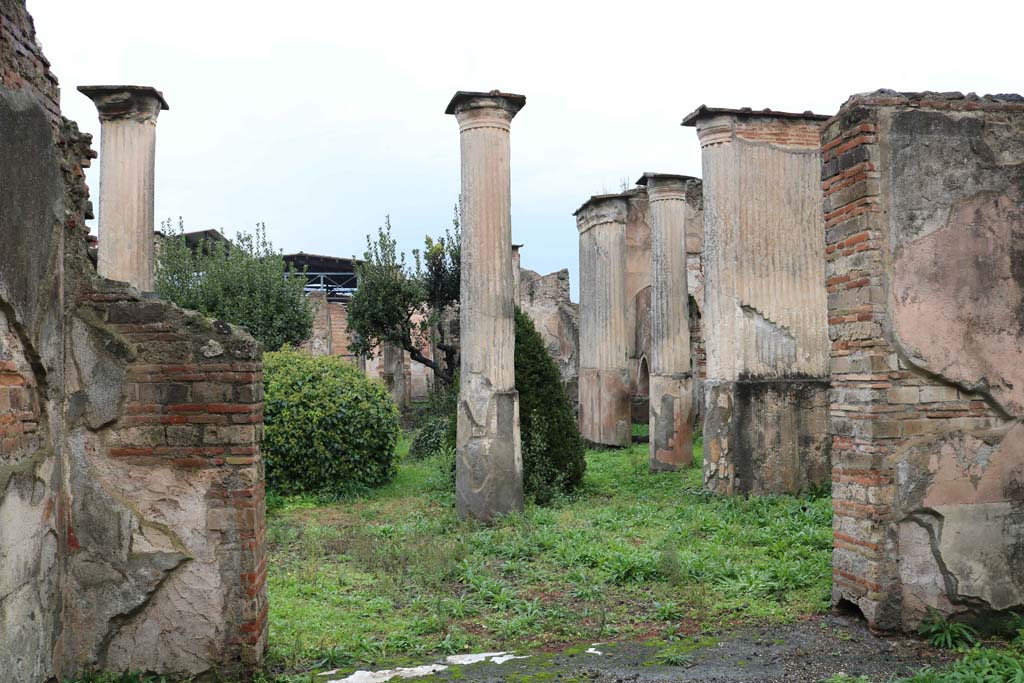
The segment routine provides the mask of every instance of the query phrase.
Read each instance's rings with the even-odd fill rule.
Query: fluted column
[[[626,233],[629,199],[623,195],[594,196],[575,212],[579,234],[580,294],[580,336],[579,409],[580,432],[584,439],[595,444],[614,446],[628,446],[631,442],[631,424],[629,390],[628,346],[632,330],[627,328]]]
[[[693,382],[690,352],[686,241],[693,224],[700,219],[700,181],[686,176],[647,173],[637,183],[647,186],[648,193],[652,254],[650,394],[649,406],[650,466],[651,471],[673,470],[693,464],[692,444],[694,411]]]
[[[822,486],[829,480],[828,393],[829,346],[824,275],[824,230],[820,194],[820,126],[827,117],[783,112],[700,108],[683,121],[696,127],[702,150],[705,239],[705,301],[703,322],[707,356],[705,394],[704,477],[707,488],[718,493],[790,493]]]
[[[93,101],[98,109],[101,127],[98,272],[103,277],[128,283],[143,291],[152,291],[154,278],[154,208],[155,132],[159,112],[169,108],[160,92],[151,87],[133,86],[81,86],[79,90]]]
[[[513,302],[517,305],[521,305],[521,257],[520,250],[523,244],[512,244],[512,265],[513,287]]]
[[[523,509],[522,463],[517,394],[514,373],[514,331],[510,188],[510,121],[525,104],[525,97],[493,91],[486,93],[459,91],[452,99],[445,113],[455,115],[459,124],[461,147],[461,302],[460,317],[461,365],[457,433],[456,500],[458,515],[488,522],[498,516]]]

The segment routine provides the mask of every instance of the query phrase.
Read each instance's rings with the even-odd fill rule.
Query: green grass
[[[305,670],[317,662],[329,667],[420,660],[425,656],[463,651],[520,648],[603,639],[659,636],[668,631],[700,632],[703,625],[719,626],[755,620],[783,620],[827,609],[830,588],[831,510],[829,498],[716,498],[701,492],[700,463],[681,473],[648,474],[646,445],[628,449],[588,453],[588,472],[581,492],[548,508],[532,507],[489,528],[457,520],[444,471],[433,461],[401,463],[396,480],[368,496],[327,505],[313,498],[279,499],[269,519],[270,662],[278,670]]]

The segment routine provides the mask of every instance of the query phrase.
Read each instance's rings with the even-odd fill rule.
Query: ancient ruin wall
[[[20,0],[0,0],[0,137],[7,153],[0,163],[0,230],[6,245],[0,252],[0,668],[8,680],[27,683],[71,676],[89,667],[192,673],[246,668],[260,661],[266,637],[262,468],[257,450],[262,422],[259,349],[249,336],[96,278],[86,257],[84,222],[90,210],[82,169],[94,154],[74,124],[60,118],[56,83],[36,45],[31,20]]]
[[[558,366],[562,382],[574,405],[578,400],[579,352],[579,308],[571,302],[569,272],[565,269],[542,276],[532,270],[520,269],[518,295],[519,306],[531,319],[544,340],[547,351]]]
[[[827,400],[828,346],[826,331],[820,208],[817,201],[819,117],[701,108],[685,121],[697,127],[703,151],[705,236],[705,303],[703,322],[707,356],[707,381],[705,387],[705,485],[711,490],[723,494],[794,492],[822,485],[828,479]]]
[[[822,184],[826,225],[829,328],[831,343],[834,530],[833,601],[855,603],[874,627],[912,629],[932,606],[944,614],[988,615],[1024,605],[1024,326],[1024,100],[1016,96],[986,97],[880,92],[852,97],[822,132]]]

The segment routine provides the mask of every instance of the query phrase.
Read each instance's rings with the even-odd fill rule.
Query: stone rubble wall
[[[36,43],[32,23],[22,0],[0,0],[0,137],[6,153],[0,161],[0,229],[5,245],[0,252],[0,667],[7,681],[27,683],[71,677],[89,668],[142,670],[183,675],[249,670],[261,660],[266,642],[265,537],[263,472],[258,445],[262,429],[261,349],[247,334],[97,277],[88,259],[84,221],[92,213],[83,171],[95,154],[74,123],[60,117],[58,85]]]
[[[984,618],[1024,604],[1024,319],[1024,102],[1020,98],[879,92],[851,97],[821,134],[823,208],[825,216],[831,379],[832,488],[834,509],[833,602],[855,604],[875,628],[912,630],[932,607],[944,614]]]
[[[578,307],[571,302],[569,272],[565,269],[543,276],[531,270],[520,268],[518,299],[521,310],[529,316],[544,340],[548,353],[558,365],[562,382],[574,405],[578,403],[579,357],[579,318]]]
[[[68,472],[67,506],[67,595],[63,624],[67,639],[63,652],[71,660],[114,671],[143,670],[194,673],[251,666],[259,662],[267,636],[265,495],[259,446],[263,427],[263,390],[260,346],[246,333],[163,302],[142,298],[132,289],[99,281],[97,289],[84,291],[70,323],[65,391],[68,397],[66,449]]]

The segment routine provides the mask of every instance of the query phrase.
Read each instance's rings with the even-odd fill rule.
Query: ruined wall
[[[705,385],[705,486],[716,493],[791,493],[823,485],[828,480],[828,347],[818,182],[818,135],[823,116],[700,108],[685,121],[696,126],[702,145],[705,229],[704,271],[706,279],[703,318],[707,357],[707,379]]]
[[[265,503],[259,445],[262,435],[262,367],[260,346],[245,333],[164,302],[144,299],[123,285],[97,280],[95,288],[85,288],[68,324],[66,380],[67,552],[66,602],[63,616],[64,654],[68,661],[109,670],[146,670],[194,673],[258,663],[266,640],[265,542]]]
[[[311,338],[299,347],[313,355],[334,355],[344,357],[356,364],[361,364],[363,360],[350,352],[349,347],[351,339],[348,329],[346,303],[339,301],[328,301],[325,292],[313,292],[308,295],[315,308]]]
[[[314,313],[311,337],[301,344],[299,348],[313,355],[331,355],[333,346],[331,313],[325,294],[321,292],[314,292],[307,295],[314,306]]]
[[[835,534],[833,601],[855,603],[874,627],[913,629],[932,606],[947,615],[985,617],[1024,604],[1024,315],[1024,101],[1018,96],[985,97],[881,91],[852,97],[822,132],[822,184],[826,225],[829,328],[831,343],[834,530]]]
[[[578,307],[571,302],[569,272],[565,269],[543,276],[531,270],[520,269],[518,299],[520,308],[529,316],[544,340],[548,352],[558,365],[563,385],[574,404],[578,402],[579,348],[579,332]]]
[[[266,641],[263,478],[258,446],[262,424],[260,349],[248,335],[96,277],[86,253],[84,221],[90,210],[82,169],[94,155],[75,125],[59,117],[56,83],[36,45],[31,22],[21,0],[0,0],[0,140],[6,153],[0,161],[0,233],[5,237],[0,256],[0,667],[7,681],[29,683],[70,676],[90,667],[190,674],[248,668],[260,661]]]

